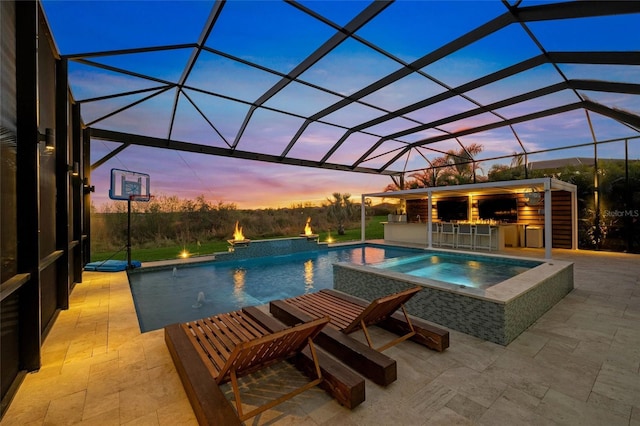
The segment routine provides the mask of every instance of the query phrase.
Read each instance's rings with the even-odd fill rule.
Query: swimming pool
[[[374,267],[415,276],[462,286],[484,289],[511,278],[541,264],[542,262],[526,260],[517,260],[493,257],[480,257],[473,255],[443,252],[431,252],[431,253],[389,260],[373,265]]]
[[[378,263],[390,258],[397,258],[421,254],[422,250],[389,246],[364,245],[350,246],[283,255],[227,261],[217,261],[173,268],[145,271],[143,267],[128,276],[140,326],[142,332],[158,329],[173,323],[184,322],[238,309],[244,306],[253,306],[267,303],[272,300],[292,297],[326,288],[333,288],[333,264],[339,262],[362,265]],[[283,244],[279,241],[273,244]]]
[[[214,262],[185,264],[161,269],[143,267],[127,272],[141,330],[145,332],[161,328],[170,324],[189,321],[254,305],[262,305],[272,300],[292,297],[326,288],[333,288],[369,300],[418,285],[423,288],[406,304],[409,313],[440,325],[504,345],[508,344],[552,306],[573,289],[573,264],[568,262],[532,259],[492,254],[473,254],[450,250],[434,250],[375,244],[362,244],[328,248],[327,244],[308,241],[304,238],[252,241],[249,246],[217,254]],[[482,274],[475,269],[480,262],[497,280],[504,269],[527,267],[525,271],[492,285],[481,287],[455,283],[456,276]],[[434,254],[440,259],[451,256],[471,261],[470,272],[461,273],[458,266],[453,266],[441,276],[444,280],[434,279],[426,269],[425,259]],[[413,269],[418,275],[395,271],[393,267]]]

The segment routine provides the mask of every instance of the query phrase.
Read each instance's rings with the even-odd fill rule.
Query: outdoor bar
[[[384,242],[418,244],[431,248],[435,246],[488,251],[499,251],[507,247],[545,248],[545,258],[551,259],[551,248],[577,249],[577,209],[576,186],[553,178],[538,178],[513,181],[491,182],[453,186],[423,188],[391,192],[363,194],[362,199],[365,207],[365,199],[373,197],[399,199],[401,214],[388,216],[390,220],[384,223]],[[362,233],[364,241],[364,207],[362,208]]]

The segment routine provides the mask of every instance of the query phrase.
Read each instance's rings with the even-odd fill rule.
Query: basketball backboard
[[[114,200],[130,200],[133,198],[139,199],[150,198],[150,176],[147,174],[118,169],[111,169],[111,186],[109,192],[109,197]]]

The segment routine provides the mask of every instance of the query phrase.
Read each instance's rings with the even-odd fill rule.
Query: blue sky
[[[178,81],[193,50],[189,47],[135,55],[113,55],[89,58],[101,67],[74,62],[69,65],[69,79],[75,99],[82,101],[83,120],[94,127],[225,148],[234,142],[251,105],[282,78],[264,68],[286,75],[336,33],[335,26],[344,26],[370,4],[363,1],[306,1],[299,4],[326,17],[326,23],[282,1],[228,1],[204,46],[212,51],[202,51],[181,92],[172,87],[161,93],[161,87]],[[408,64],[507,11],[500,1],[397,1],[385,8],[379,15],[298,77],[304,84],[292,81],[253,113],[236,149],[272,155],[282,154],[307,117],[400,69],[402,61]],[[151,193],[192,198],[202,195],[214,202],[234,203],[242,208],[287,207],[295,203],[320,203],[334,192],[348,192],[358,198],[361,193],[380,191],[391,182],[390,177],[298,167],[131,146],[92,173],[93,199],[98,206],[106,202],[111,167],[151,174]],[[510,25],[423,68],[421,74],[413,73],[306,127],[288,156],[317,162],[348,128],[430,97],[540,54],[541,50],[519,24]],[[197,41],[214,3],[207,1],[72,1],[48,0],[43,3],[57,45],[63,55],[190,43]],[[597,79],[640,84],[639,66],[560,64],[558,68],[546,63],[514,76],[441,102],[353,133],[328,161],[344,165],[354,163],[382,136],[473,109],[541,87],[568,79]],[[393,164],[392,170],[419,170],[441,152],[478,142],[485,147],[480,159],[506,155],[521,150],[515,131],[528,152],[593,141],[587,119],[591,119],[598,140],[639,136],[638,132],[608,118],[578,110],[500,129],[431,144],[432,150],[415,149]],[[639,15],[617,16],[528,23],[528,28],[547,51],[640,51]],[[418,140],[481,125],[575,102],[579,99],[573,91],[566,90],[508,107],[468,119],[409,134],[385,142],[360,165],[377,169],[391,159],[397,149]],[[613,108],[640,114],[638,95],[586,91],[579,94]],[[569,156],[592,156],[592,149],[577,149],[570,152],[532,155],[530,161]],[[92,163],[117,147],[118,143],[92,141]],[[153,87],[159,90],[96,101],[87,100]],[[603,152],[620,157],[622,142],[604,147]],[[631,155],[640,159],[637,143],[631,145]],[[481,164],[485,173],[491,166],[491,160]],[[522,6],[541,4],[524,0]],[[138,78],[137,74],[149,75],[152,79]]]

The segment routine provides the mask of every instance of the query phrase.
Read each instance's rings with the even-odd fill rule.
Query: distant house
[[[541,170],[558,169],[566,167],[593,166],[595,165],[595,161],[593,157],[571,157],[567,158],[529,162],[528,165],[528,170]],[[625,160],[620,158],[599,158],[598,162],[619,162],[623,164]],[[640,160],[635,160],[629,159],[629,162],[636,162]]]
[[[557,169],[566,167],[571,166],[594,166],[595,161],[593,157],[574,157],[570,158],[566,158],[549,160],[537,161],[528,163],[528,170],[538,170]]]

